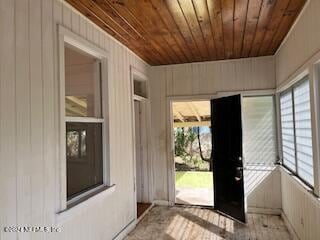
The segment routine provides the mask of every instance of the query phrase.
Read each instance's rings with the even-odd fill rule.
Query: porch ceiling
[[[193,101],[191,102],[173,102],[172,107],[174,122],[174,127],[186,127],[205,126],[209,126],[211,125],[210,118],[211,115],[210,110],[210,101]]]
[[[275,53],[307,0],[65,0],[98,25],[133,51],[151,65],[158,65],[206,61],[210,60],[231,59],[271,55]]]

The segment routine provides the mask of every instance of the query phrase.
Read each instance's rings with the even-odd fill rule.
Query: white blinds
[[[314,185],[313,174],[312,138],[310,103],[310,99],[309,80],[303,80],[302,82],[283,94],[281,94],[280,100],[281,118],[282,144],[283,164],[297,174],[303,180],[311,185]]]
[[[262,166],[269,165],[273,165],[276,160],[276,143],[275,145],[276,137],[275,124],[274,107],[273,96],[262,96],[260,97],[243,97],[243,116],[244,122],[243,126],[244,146],[244,161],[246,165],[256,165]]]
[[[282,145],[283,163],[289,168],[294,171],[296,171],[295,156],[294,132],[293,111],[292,96],[292,92],[290,91],[281,95],[280,100],[281,117],[282,135]]]
[[[311,118],[310,107],[310,102],[309,81],[305,81],[299,85],[294,88],[294,103],[295,121],[296,143],[297,167],[297,173],[299,176],[313,186],[313,168],[312,145]]]

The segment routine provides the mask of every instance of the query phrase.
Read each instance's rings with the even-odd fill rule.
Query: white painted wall
[[[320,45],[320,20],[319,16],[320,8],[320,0],[309,0],[298,20],[275,56],[276,62],[276,67],[277,87],[280,88],[287,84],[297,75],[302,71],[312,66],[313,62],[320,59],[314,59],[319,55]],[[294,178],[284,171],[281,171],[282,205],[284,213],[300,239],[303,240],[319,239],[320,235],[320,231],[317,223],[320,223],[320,210],[319,199],[310,194],[306,188]]]
[[[316,53],[320,50],[320,30],[319,32],[320,24],[319,16],[320,6],[320,1],[316,0],[308,0],[306,5],[302,13],[299,17],[297,21],[289,34],[278,51],[275,57],[276,61],[276,70],[277,86],[284,85],[297,70],[309,59]]]
[[[293,228],[295,233],[299,239],[304,240],[314,240],[319,239],[320,233],[320,229],[318,225],[320,221],[320,199],[316,198],[312,193],[310,193],[308,188],[302,183],[297,179],[289,174],[286,170],[282,169],[281,172],[282,199],[283,211],[288,222],[287,224]]]
[[[128,224],[134,219],[133,184],[133,161],[132,124],[130,120],[132,116],[132,110],[130,102],[130,64],[145,74],[147,65],[129,50],[114,40],[65,3],[59,0],[0,0],[0,111],[0,239],[57,239],[61,240],[84,239],[111,239]],[[110,113],[107,117],[110,122],[111,182],[116,184],[116,191],[100,199],[95,205],[86,207],[77,214],[69,218],[63,223],[57,222],[56,217],[58,202],[57,192],[59,171],[56,167],[58,162],[58,123],[59,119],[58,108],[58,71],[57,24],[61,24],[96,45],[110,53],[109,105]],[[3,233],[3,226],[54,226],[61,224],[62,232],[58,234],[36,233],[31,234],[21,233]]]
[[[183,96],[212,95],[222,91],[238,91],[253,90],[274,89],[276,85],[275,78],[275,66],[273,57],[263,57],[261,58],[256,58],[235,60],[173,65],[153,67],[150,68],[149,76],[151,85],[151,104],[153,145],[154,149],[153,153],[154,179],[154,198],[163,201],[168,201],[172,200],[172,186],[169,185],[168,179],[173,181],[169,168],[173,168],[173,162],[168,157],[170,149],[166,148],[171,136],[168,130],[169,109],[168,98],[171,97]],[[251,208],[277,209],[281,208],[280,184],[274,184],[280,181],[278,169],[275,169],[268,172],[268,177],[261,177],[263,183],[259,183],[260,191],[251,191],[249,202]],[[249,169],[244,176],[260,176],[262,172]]]

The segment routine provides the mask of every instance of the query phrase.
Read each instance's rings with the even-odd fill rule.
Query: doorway
[[[210,100],[206,101],[176,101],[172,102],[172,108],[174,147],[175,179],[175,203],[180,204],[206,206],[214,206],[213,179],[213,171],[211,157],[212,144],[211,141],[211,119]]]
[[[136,171],[135,176],[136,174],[136,190],[137,212],[137,218],[143,215],[143,214],[151,205],[149,198],[149,191],[148,187],[149,181],[148,182],[149,177],[148,172],[148,150],[147,152],[148,147],[146,122],[147,118],[146,117],[145,104],[144,100],[140,99],[141,100],[134,100],[135,125],[135,156],[136,162],[135,160]]]

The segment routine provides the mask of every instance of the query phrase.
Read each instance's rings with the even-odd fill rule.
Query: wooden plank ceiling
[[[175,127],[187,127],[206,126],[210,126],[211,124],[211,118],[210,101],[196,101],[186,102],[182,101],[184,102],[173,102],[172,106],[173,120],[174,120],[173,125]]]
[[[65,0],[98,25],[129,48],[147,62],[152,65],[174,64],[181,63],[228,59],[273,55],[280,45],[307,0]]]

